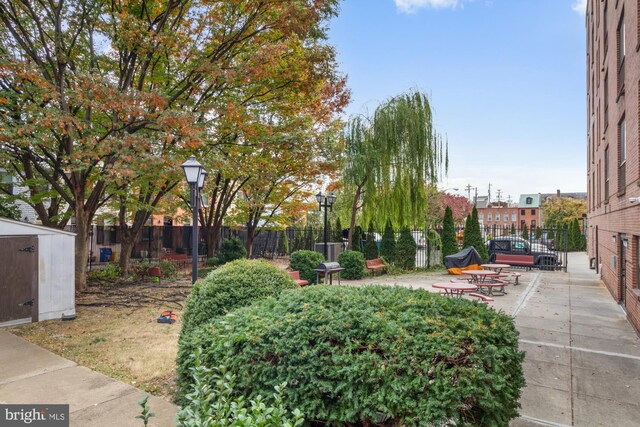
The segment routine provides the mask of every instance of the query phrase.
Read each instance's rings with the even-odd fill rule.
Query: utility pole
[[[501,191],[499,188],[497,191],[497,200],[499,204],[501,201]]]
[[[488,206],[491,202],[491,183],[489,183],[488,186]]]
[[[471,189],[473,188],[469,183],[465,188],[467,191],[468,195],[468,199],[471,200]]]

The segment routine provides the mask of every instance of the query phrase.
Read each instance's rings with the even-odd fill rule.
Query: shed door
[[[28,319],[34,321],[38,320],[37,294],[38,288],[38,238],[34,236],[1,236],[0,241],[0,323],[17,320]]]

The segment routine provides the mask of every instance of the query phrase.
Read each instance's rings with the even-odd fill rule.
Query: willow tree
[[[398,226],[416,226],[425,224],[424,213],[428,203],[427,188],[429,184],[436,183],[444,165],[446,170],[448,166],[448,157],[447,150],[440,135],[434,130],[430,102],[425,94],[417,91],[403,94],[388,100],[377,108],[371,119],[360,116],[351,119],[346,127],[345,140],[347,146],[344,174],[345,186],[355,192],[351,213],[350,236],[361,208],[364,222],[375,218],[382,212]]]

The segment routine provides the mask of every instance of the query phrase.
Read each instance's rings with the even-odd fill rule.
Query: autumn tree
[[[544,225],[563,224],[563,223],[568,224],[575,219],[579,220],[587,211],[587,205],[585,200],[581,200],[568,197],[550,197],[542,204],[543,218]]]
[[[112,199],[124,206],[124,222],[133,221],[132,235],[139,231],[156,204],[182,179],[178,166],[190,153],[215,158],[209,165],[227,165],[227,156],[234,156],[232,149],[215,151],[216,147],[250,146],[251,123],[246,117],[262,118],[255,105],[278,103],[300,105],[305,100],[308,115],[329,117],[345,99],[344,81],[336,74],[333,49],[324,43],[326,21],[336,13],[337,2],[329,0],[310,3],[303,0],[254,2],[250,0],[212,2],[177,0],[167,1],[97,2],[86,0],[43,2],[32,0],[8,0],[0,3],[0,111],[4,119],[0,137],[2,161],[29,187],[30,200],[44,224],[63,227],[73,215],[76,223],[76,288],[84,288],[88,247],[88,230],[99,208]],[[213,176],[210,186],[217,197],[214,211],[223,215],[247,177]],[[300,113],[300,108],[289,108],[289,115]],[[145,165],[155,165],[149,176]]]

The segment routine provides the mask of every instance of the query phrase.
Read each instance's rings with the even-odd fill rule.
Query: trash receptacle
[[[110,248],[100,248],[100,262],[109,262],[110,258],[112,254],[112,249]]]

